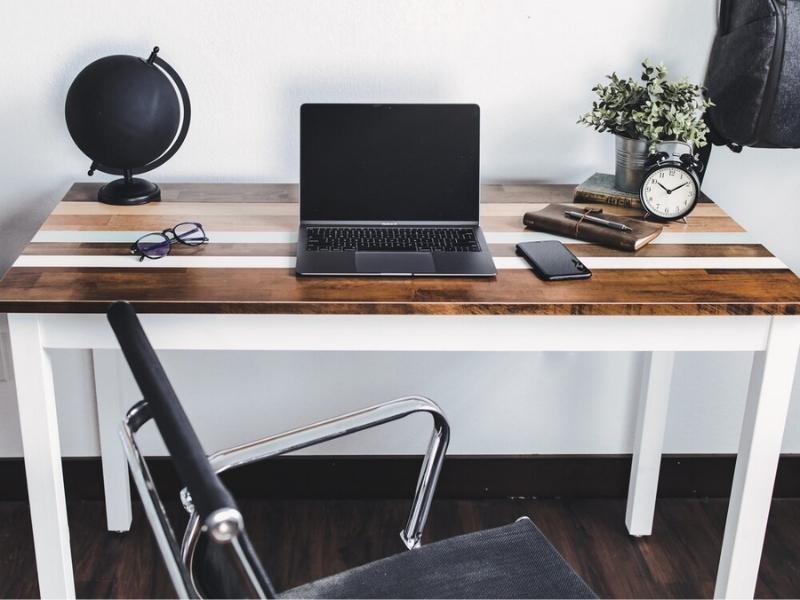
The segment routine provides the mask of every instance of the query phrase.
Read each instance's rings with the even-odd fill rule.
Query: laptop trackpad
[[[434,273],[436,269],[432,254],[428,252],[355,252],[355,265],[358,273],[371,273],[393,275],[406,275],[420,273]]]

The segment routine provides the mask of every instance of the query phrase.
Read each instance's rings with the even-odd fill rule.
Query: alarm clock
[[[648,215],[661,220],[677,220],[683,218],[692,211],[698,200],[700,189],[700,181],[698,175],[702,170],[702,164],[693,154],[671,155],[666,152],[658,152],[648,159],[645,174],[639,192],[640,202]]]

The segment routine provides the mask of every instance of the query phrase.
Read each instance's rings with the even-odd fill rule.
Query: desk
[[[716,586],[716,596],[753,596],[800,340],[800,281],[715,204],[702,202],[685,223],[671,223],[654,243],[633,254],[571,241],[568,246],[595,272],[591,281],[550,283],[539,281],[514,254],[514,243],[553,237],[522,230],[521,215],[551,202],[570,202],[572,186],[498,185],[482,187],[481,221],[499,270],[496,279],[295,278],[293,270],[297,222],[297,186],[286,185],[190,184],[163,185],[163,202],[137,207],[114,207],[94,203],[96,184],[74,184],[0,283],[0,311],[8,314],[40,587],[43,597],[72,596],[74,591],[52,374],[47,349],[80,348],[93,350],[108,526],[112,530],[127,531],[131,518],[127,468],[115,433],[125,407],[118,390],[119,348],[103,315],[111,300],[132,300],[156,349],[490,351],[638,351],[646,353],[626,519],[631,535],[648,535],[651,531],[674,351],[756,351]],[[175,246],[169,258],[140,262],[129,254],[129,244],[143,233],[164,229],[186,219],[202,222],[212,242],[200,248]],[[608,213],[629,214],[632,210],[608,207]]]

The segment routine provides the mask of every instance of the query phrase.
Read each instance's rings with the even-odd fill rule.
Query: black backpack
[[[705,83],[710,99],[717,105],[709,109],[707,116],[712,142],[719,145],[727,144],[736,151],[744,146],[778,148],[800,148],[800,0],[720,0],[719,27],[712,48]]]

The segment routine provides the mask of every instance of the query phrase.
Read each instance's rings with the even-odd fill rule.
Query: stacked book
[[[576,187],[574,194],[574,203],[593,203],[604,204],[629,208],[642,208],[638,193],[631,193],[620,191],[614,187],[614,174],[594,173],[591,177]],[[708,198],[701,191],[699,202],[709,202]]]
[[[595,173],[581,184],[576,187],[574,195],[574,202],[579,203],[598,203],[629,208],[641,208],[641,204],[638,193],[628,193],[617,190],[614,186],[614,175],[602,173]]]

